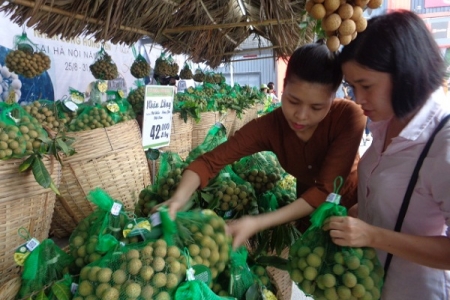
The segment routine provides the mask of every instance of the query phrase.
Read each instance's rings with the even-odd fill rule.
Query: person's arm
[[[295,201],[273,212],[262,214],[255,216],[245,216],[228,224],[228,231],[233,237],[233,248],[236,248],[242,245],[252,236],[261,231],[277,226],[294,221],[309,215],[315,210],[304,199],[300,198]]]
[[[331,217],[325,223],[323,229],[330,231],[330,235],[334,243],[340,246],[361,247],[373,247],[410,261],[433,268],[444,269],[450,269],[450,238],[446,236],[419,236],[396,232],[378,227],[370,225],[358,219],[350,217]]]
[[[213,150],[201,156],[191,163],[183,173],[180,183],[173,196],[161,205],[169,205],[169,209],[171,217],[175,217],[177,211],[181,209],[188,201],[197,188],[207,186],[210,180],[216,176],[225,166],[236,161],[245,156],[258,152],[266,150],[270,150],[270,135],[264,134],[271,131],[276,121],[277,115],[272,113],[252,121],[244,126],[239,130],[227,141],[218,146]]]

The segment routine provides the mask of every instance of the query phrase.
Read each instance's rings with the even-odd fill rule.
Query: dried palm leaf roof
[[[130,45],[146,35],[172,53],[177,54],[185,54],[195,63],[203,62],[214,68],[223,62],[229,62],[241,43],[252,34],[270,41],[273,47],[274,56],[284,58],[288,56],[300,45],[311,40],[311,31],[306,33],[300,29],[299,24],[302,20],[306,0],[242,0],[245,10],[244,15],[237,0],[33,0],[0,0],[0,11],[4,11],[15,24],[31,27],[50,36],[59,35],[64,38],[69,39],[82,35],[91,36],[97,41],[108,41]]]

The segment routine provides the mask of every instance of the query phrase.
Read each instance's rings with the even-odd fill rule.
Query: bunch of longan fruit
[[[332,51],[337,51],[341,45],[347,45],[356,38],[357,34],[365,30],[367,26],[367,20],[363,17],[363,12],[365,8],[375,9],[380,7],[382,3],[382,0],[308,0],[305,5],[305,9],[311,17],[317,20],[321,20],[321,25],[327,36],[327,47]]]

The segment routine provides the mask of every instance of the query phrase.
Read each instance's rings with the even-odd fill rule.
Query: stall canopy
[[[94,37],[96,41],[108,41],[130,45],[144,37],[148,37],[174,54],[185,54],[195,63],[203,62],[214,68],[220,64],[229,62],[234,54],[240,50],[239,45],[252,34],[269,40],[275,57],[286,58],[301,44],[311,41],[313,22],[305,21],[304,7],[306,0],[295,1],[281,0],[130,0],[0,0],[0,11],[4,11],[15,24],[31,27],[50,36],[59,35],[63,38],[69,39],[84,35]]]

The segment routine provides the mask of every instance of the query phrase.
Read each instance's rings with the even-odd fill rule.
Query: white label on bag
[[[150,216],[150,221],[152,226],[157,226],[162,223],[161,222],[160,213],[158,212],[155,213]]]
[[[26,244],[27,249],[31,252],[40,244],[38,240],[35,238],[33,238],[29,240]]]
[[[111,214],[115,216],[118,216],[120,213],[122,206],[122,204],[115,202],[112,207],[111,210]]]
[[[341,195],[333,193],[331,193],[327,196],[326,201],[329,202],[333,203],[338,204],[340,203]]]
[[[76,283],[72,283],[70,289],[71,293],[74,295],[75,295],[78,289],[78,284]]]

